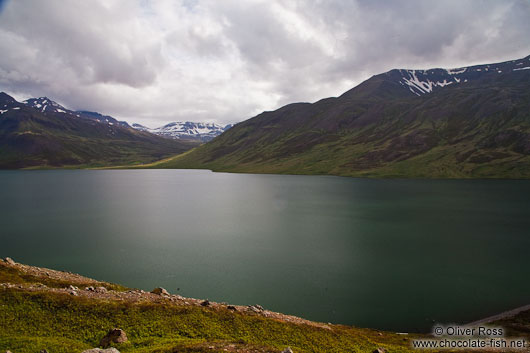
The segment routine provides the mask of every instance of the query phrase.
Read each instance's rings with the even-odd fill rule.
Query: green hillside
[[[127,343],[113,344],[121,352],[256,352],[280,352],[290,346],[294,352],[371,352],[378,348],[384,348],[389,352],[411,352],[410,340],[424,335],[405,335],[375,330],[312,322],[298,318],[255,308],[251,310],[244,306],[231,306],[221,303],[210,303],[206,306],[202,300],[170,295],[157,295],[98,281],[72,274],[18,264],[11,264],[0,260],[0,351],[9,350],[14,353],[34,353],[45,349],[50,353],[74,353],[99,346],[101,340],[110,329],[117,327],[124,330],[128,338]]]
[[[185,151],[197,145],[197,143],[183,142],[164,138],[117,124],[110,124],[76,115],[72,112],[60,109],[42,111],[18,102],[5,93],[0,93],[0,168],[60,167],[105,166],[112,165],[146,163]]]
[[[528,57],[516,61],[465,68],[454,72],[442,69],[422,70],[395,70],[375,76],[337,98],[324,99],[313,104],[303,103],[291,104],[272,112],[266,112],[236,125],[212,141],[180,156],[154,164],[153,168],[204,168],[220,171],[258,173],[323,174],[375,177],[476,178],[530,178],[530,70],[520,69],[530,65]]]

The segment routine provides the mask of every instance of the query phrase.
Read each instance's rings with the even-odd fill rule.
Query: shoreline
[[[491,323],[492,322],[509,318],[511,318],[522,312],[524,312],[530,310],[530,304],[522,306],[509,310],[493,315],[471,322],[466,324],[466,326],[475,326],[483,324]]]

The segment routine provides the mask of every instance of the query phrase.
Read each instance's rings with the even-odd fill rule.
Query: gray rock
[[[210,306],[210,303],[208,299],[206,300],[204,300],[201,304],[201,306]]]
[[[12,353],[12,352],[8,350],[6,351],[4,352],[6,353]]]
[[[294,353],[293,350],[289,347],[288,347],[281,352],[282,353]]]
[[[105,348],[107,347],[112,343],[124,343],[128,341],[127,335],[126,334],[123,330],[118,328],[114,328],[109,331],[106,336],[102,338],[99,345]]]
[[[233,311],[237,311],[237,308],[236,307],[232,305],[228,305],[227,308],[229,310]]]
[[[250,305],[249,307],[248,305],[248,310],[256,313],[260,313],[263,312],[263,308],[261,306],[257,305]]]
[[[47,353],[49,352],[45,349],[43,349],[38,353]]]
[[[169,296],[170,295],[168,291],[165,289],[161,287],[159,287],[152,290],[151,293],[159,295],[165,295]]]
[[[100,286],[95,288],[95,292],[100,293],[106,293],[108,292],[107,288],[103,287],[104,286]]]
[[[383,348],[379,347],[372,352],[374,353],[386,353],[386,350]]]
[[[86,287],[86,291],[93,291],[91,292],[95,291],[94,287],[90,286],[88,287]]]
[[[6,257],[4,261],[9,264],[11,265],[15,265],[16,263],[12,258],[8,257]]]
[[[106,349],[94,348],[92,349],[86,350],[81,353],[121,353],[115,348],[108,348]]]

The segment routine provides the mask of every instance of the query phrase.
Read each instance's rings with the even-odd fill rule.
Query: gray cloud
[[[327,96],[338,95],[372,75],[394,68],[458,67],[464,65],[513,59],[530,54],[530,3],[526,0],[449,0],[443,1],[399,0],[390,2],[381,0],[335,1],[260,0],[244,1],[188,0],[180,2],[169,0],[96,0],[48,1],[8,0],[0,13],[0,88],[20,98],[46,95],[73,109],[91,109],[133,122],[154,126],[177,120],[235,122],[294,101],[314,101]]]

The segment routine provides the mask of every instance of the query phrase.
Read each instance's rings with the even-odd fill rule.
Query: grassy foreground
[[[201,305],[202,301],[178,296],[162,296],[129,289],[113,284],[99,282],[72,274],[18,264],[9,264],[0,260],[0,351],[9,350],[14,353],[39,352],[45,348],[49,353],[78,352],[98,346],[101,338],[112,328],[119,327],[127,333],[129,342],[114,346],[122,352],[279,352],[289,346],[296,352],[371,352],[380,347],[389,352],[409,352],[412,336],[337,325],[314,323],[301,319],[267,311],[260,313],[249,311],[245,307],[229,310],[226,304],[211,303],[208,307]],[[105,287],[102,295],[85,289],[91,287]],[[68,288],[72,284],[78,288],[74,295]]]
[[[0,352],[25,353],[46,351],[50,353],[74,353],[97,347],[101,339],[111,328],[122,328],[128,337],[127,343],[113,344],[120,352],[244,352],[250,353],[279,352],[290,346],[294,352],[412,352],[412,340],[431,337],[427,335],[415,334],[402,334],[338,325],[318,323],[266,310],[252,310],[244,306],[230,306],[225,303],[211,303],[207,305],[201,300],[173,295],[159,295],[131,289],[118,285],[95,280],[70,273],[35,267],[0,260]],[[525,310],[512,317],[502,317],[492,324],[506,328],[509,337],[530,337],[530,310]]]

